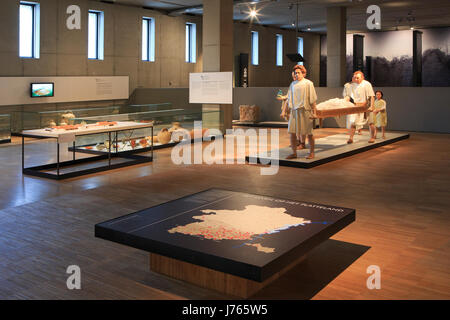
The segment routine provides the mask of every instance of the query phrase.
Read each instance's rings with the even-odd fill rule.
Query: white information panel
[[[209,72],[207,73],[190,73],[189,78],[189,103],[219,104],[232,104],[232,72]]]

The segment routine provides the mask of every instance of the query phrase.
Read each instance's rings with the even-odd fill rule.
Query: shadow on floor
[[[366,252],[370,249],[370,247],[336,240],[329,239],[309,253],[305,260],[290,270],[281,277],[251,297],[251,299],[311,299],[354,262]]]

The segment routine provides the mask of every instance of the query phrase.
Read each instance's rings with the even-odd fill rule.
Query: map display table
[[[121,217],[97,224],[95,228],[95,236],[150,252],[150,270],[235,296],[249,297],[298,263],[312,249],[351,223],[355,220],[355,210],[306,202],[288,200],[218,189],[211,189]]]
[[[117,152],[116,146],[116,152],[112,153],[114,141],[117,146],[117,134],[120,132],[148,128],[151,132],[151,137],[153,137],[153,123],[115,122],[110,124],[98,125],[86,125],[77,127],[72,130],[58,129],[44,129],[26,130],[22,131],[22,171],[24,174],[59,180],[118,168],[152,161],[153,157],[153,138],[151,139],[150,150],[150,156],[136,155],[134,150],[122,152]],[[56,162],[39,166],[25,167],[25,137],[38,138],[52,138],[56,140]],[[105,132],[108,136],[109,145],[104,154],[80,159],[75,159],[77,149],[75,143],[76,137],[90,135],[101,134]],[[72,143],[72,160],[60,162],[60,143]],[[106,164],[98,166],[86,166],[86,164],[103,160]],[[123,160],[116,163],[112,163],[113,158]],[[77,164],[84,168],[76,170]]]

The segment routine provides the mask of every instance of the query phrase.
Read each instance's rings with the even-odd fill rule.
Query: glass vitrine
[[[11,141],[11,116],[8,114],[1,114],[0,117],[0,143],[7,143]]]
[[[74,124],[74,118],[83,118],[100,117],[134,113],[153,111],[171,109],[172,105],[169,103],[159,103],[157,104],[141,104],[113,106],[93,108],[65,109],[49,111],[27,111],[21,112],[21,118],[20,125],[15,130],[19,133],[23,130],[37,129],[49,127],[59,126],[67,124]]]
[[[103,121],[131,121],[143,123],[148,122],[153,124],[154,131],[153,142],[154,148],[171,146],[179,142],[184,139],[194,139],[194,132],[196,137],[203,136],[207,129],[219,129],[219,123],[214,123],[208,120],[208,127],[203,126],[203,121],[205,117],[220,119],[215,114],[220,112],[215,110],[211,111],[203,111],[201,107],[189,108],[190,109],[176,108],[167,110],[158,110],[137,112],[78,118],[73,119],[76,124],[85,124],[95,123]],[[87,140],[83,142],[89,146],[92,142]]]

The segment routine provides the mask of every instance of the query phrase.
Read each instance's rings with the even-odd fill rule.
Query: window
[[[89,10],[88,23],[88,58],[91,59],[104,60],[104,16],[103,12],[99,11]]]
[[[196,63],[196,24],[192,23],[186,23],[186,62],[191,63]]]
[[[252,31],[251,34],[251,60],[253,65],[258,65],[259,63],[259,45],[258,32],[254,31]]]
[[[39,54],[40,34],[40,6],[38,3],[26,2],[20,2],[19,23],[19,56],[23,58],[39,58],[40,52]]]
[[[148,18],[144,17],[143,19],[142,30],[142,60],[145,61],[155,61],[155,28],[154,19],[152,18]]]
[[[282,66],[283,64],[283,40],[282,35],[278,34],[276,34],[276,65],[278,66]]]
[[[303,58],[303,39],[302,37],[298,37],[297,40],[297,53],[299,53]],[[298,62],[299,65],[303,65],[303,62]]]

